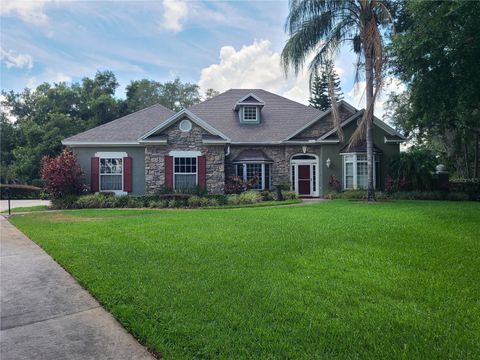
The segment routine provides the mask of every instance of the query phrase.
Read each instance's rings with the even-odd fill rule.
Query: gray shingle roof
[[[135,141],[147,132],[173,115],[173,111],[159,104],[157,104],[136,112],[94,128],[68,138],[63,141],[68,142],[126,142]]]
[[[187,109],[235,142],[263,142],[282,141],[297,130],[324,113],[316,109],[296,102],[264,90],[256,89],[231,89],[215,97],[193,106]],[[110,122],[65,139],[64,143],[87,142],[101,143],[118,142],[136,142],[140,137],[156,127],[172,116],[174,112],[161,105],[157,104]],[[261,124],[240,124],[238,117],[238,112],[234,111],[235,104],[250,92],[266,103],[261,111]]]
[[[323,114],[320,110],[293,101],[283,97],[264,90],[256,89],[231,89],[217,96],[189,108],[190,111],[230,138],[232,142],[253,142],[282,141],[290,135],[296,130]],[[249,93],[253,93],[264,101],[265,105],[261,111],[261,124],[240,124],[237,113],[233,111],[236,103]]]

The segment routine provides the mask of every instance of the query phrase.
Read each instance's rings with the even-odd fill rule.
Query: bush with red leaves
[[[41,161],[41,176],[45,183],[45,190],[54,198],[58,198],[70,194],[79,194],[83,192],[86,187],[84,183],[84,176],[76,157],[71,150],[67,148],[58,156],[54,158],[50,158],[49,156],[44,156]]]

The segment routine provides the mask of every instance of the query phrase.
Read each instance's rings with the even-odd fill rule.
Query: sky
[[[307,105],[309,94],[307,71],[295,76],[292,72],[286,77],[280,65],[280,54],[287,39],[284,26],[288,11],[288,1],[192,1],[178,0],[132,1],[113,0],[107,1],[40,0],[31,1],[15,0],[2,0],[0,5],[1,89],[19,91],[26,87],[33,88],[44,82],[78,82],[84,77],[93,77],[97,70],[112,70],[120,84],[116,96],[125,97],[125,88],[131,81],[145,78],[162,82],[170,81],[178,77],[184,82],[198,83],[202,92],[209,88],[223,91],[233,88],[263,88]],[[364,82],[354,84],[355,56],[348,47],[343,47],[337,57],[335,68],[340,77],[345,99],[358,109],[364,107]],[[388,93],[401,90],[403,86],[394,79],[387,79],[383,95],[376,107],[376,115],[383,116],[383,104]]]

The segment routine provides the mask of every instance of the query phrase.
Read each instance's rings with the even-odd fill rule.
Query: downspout
[[[225,156],[229,156],[231,151],[230,146],[231,145],[227,145],[227,150],[224,155]]]

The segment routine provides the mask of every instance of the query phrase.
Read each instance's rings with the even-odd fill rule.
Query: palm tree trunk
[[[374,108],[373,99],[374,88],[373,75],[373,61],[371,51],[366,51],[365,58],[366,84],[366,97],[367,107],[366,138],[367,160],[367,176],[368,180],[367,201],[370,202],[375,202],[375,197],[373,171],[374,162],[373,159],[373,112]]]

